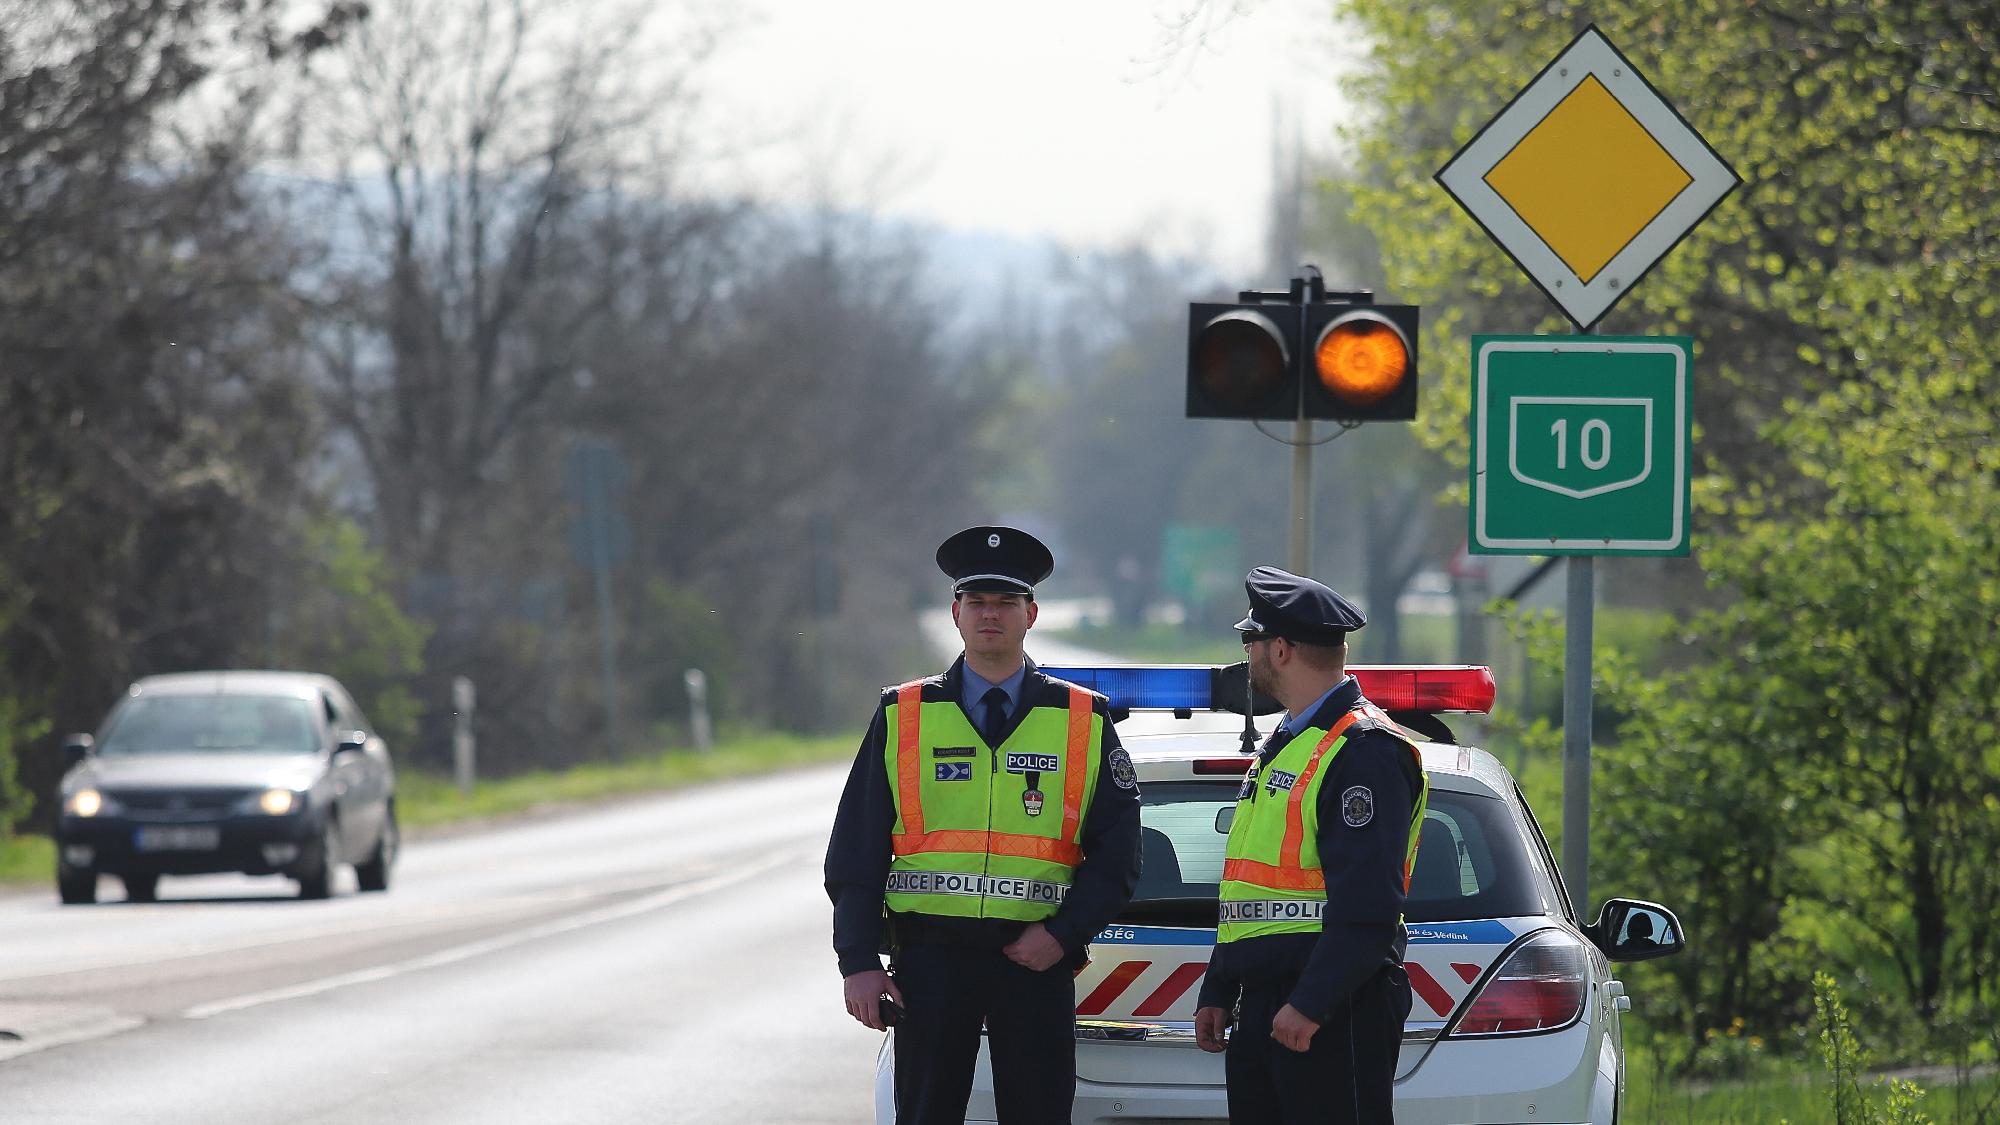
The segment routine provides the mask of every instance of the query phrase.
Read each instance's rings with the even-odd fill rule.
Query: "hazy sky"
[[[743,19],[707,70],[707,127],[743,144],[726,166],[766,196],[797,201],[831,200],[958,227],[1105,245],[1142,238],[1158,250],[1206,252],[1224,268],[1250,269],[1260,261],[1275,122],[1288,135],[1299,129],[1315,150],[1332,150],[1338,68],[1355,50],[1335,41],[1326,0],[1010,0],[740,0]]]

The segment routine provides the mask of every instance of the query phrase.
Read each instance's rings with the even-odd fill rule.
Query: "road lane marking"
[[[0,1004],[0,1023],[4,1023],[11,1037],[0,1037],[0,1062],[45,1049],[113,1035],[142,1025],[145,1021],[139,1017],[120,1014],[107,1009],[48,1004]]]
[[[801,852],[782,852],[756,863],[675,887],[634,900],[390,964],[201,1004],[183,1011],[183,1018],[196,1020],[276,1002],[307,997],[358,984],[378,982],[404,974],[452,964],[536,940],[650,912],[705,893],[745,881],[801,858]]]

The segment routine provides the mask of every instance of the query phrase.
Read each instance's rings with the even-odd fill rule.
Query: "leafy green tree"
[[[1343,6],[1369,35],[1372,54],[1352,93],[1380,113],[1361,128],[1358,217],[1379,237],[1397,289],[1428,305],[1427,355],[1465,355],[1471,332],[1562,328],[1512,264],[1430,179],[1433,173],[1587,23],[1595,21],[1746,180],[1605,322],[1605,331],[1697,337],[1696,449],[1704,464],[1693,537],[1711,608],[1684,621],[1668,674],[1599,657],[1626,722],[1612,732],[1596,811],[1606,869],[1662,872],[1659,893],[1684,895],[1698,944],[1682,965],[1677,1016],[1694,1032],[1744,1014],[1775,1021],[1804,1004],[1808,986],[1782,967],[1801,948],[1882,981],[1869,1001],[1919,1020],[1993,1003],[1996,799],[1995,547],[2000,287],[2000,194],[1990,188],[2000,149],[2000,11],[1963,0],[1663,4],[1351,0]],[[1426,441],[1463,461],[1467,388],[1462,382],[1427,400]]]
[[[300,528],[298,564],[289,573],[296,590],[294,597],[274,602],[272,658],[276,665],[330,674],[345,684],[392,749],[407,752],[415,736],[421,708],[409,687],[422,670],[422,653],[428,630],[403,612],[390,592],[388,567],[382,552],[370,546],[361,528],[350,520],[328,516],[311,521]]]

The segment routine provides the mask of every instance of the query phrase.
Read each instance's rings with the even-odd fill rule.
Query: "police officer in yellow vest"
[[[1394,1069],[1412,993],[1402,964],[1406,941],[1401,915],[1428,790],[1414,739],[1364,698],[1346,667],[1345,634],[1366,625],[1366,615],[1331,588],[1270,566],[1247,574],[1250,613],[1238,624],[1254,688],[1285,705],[1287,713],[1243,781],[1226,846],[1217,941],[1198,999],[1197,1044],[1211,1052],[1225,1051],[1231,1121],[1274,1124],[1391,1122]]]
[[[897,1122],[959,1124],[965,1116],[983,1024],[987,1028],[998,1116],[1002,1124],[1051,1125],[1069,1122],[1074,1095],[1073,978],[1089,942],[1130,897],[1138,876],[1138,789],[1130,758],[1121,748],[1104,697],[1040,673],[1024,653],[1025,634],[1038,616],[1032,589],[1053,570],[1053,558],[1042,542],[1014,528],[979,525],[948,538],[936,553],[939,567],[953,579],[953,615],[965,652],[944,674],[884,690],[846,783],[825,859],[825,883],[834,907],[834,939],[848,1012],[877,1031],[893,1023]],[[884,973],[878,951],[891,949],[893,973]]]

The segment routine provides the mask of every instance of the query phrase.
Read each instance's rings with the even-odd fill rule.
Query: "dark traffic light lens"
[[[1364,405],[1377,403],[1398,389],[1410,364],[1408,343],[1393,325],[1358,313],[1354,318],[1337,321],[1322,334],[1315,352],[1315,364],[1319,379],[1326,390],[1345,402]]]
[[[1195,377],[1202,389],[1221,407],[1231,410],[1249,410],[1269,400],[1285,383],[1289,362],[1279,329],[1262,315],[1237,309],[1217,317],[1202,328],[1194,348]]]

